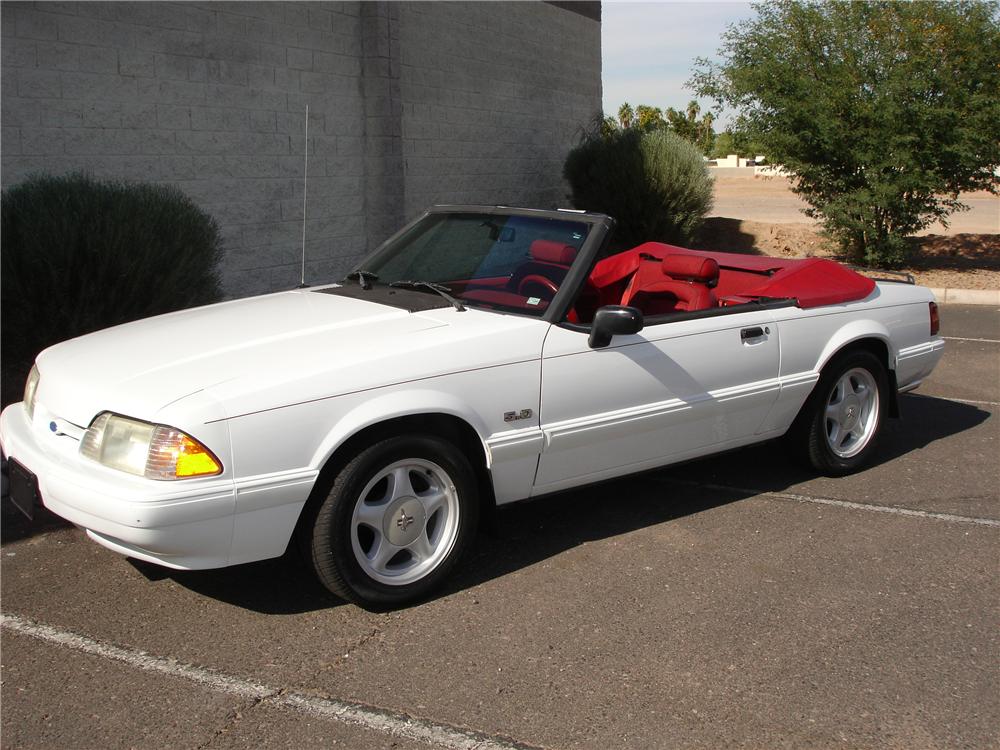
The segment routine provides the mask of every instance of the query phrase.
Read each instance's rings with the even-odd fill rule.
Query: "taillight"
[[[930,328],[930,335],[934,336],[939,333],[940,323],[939,313],[937,304],[934,302],[929,302]]]

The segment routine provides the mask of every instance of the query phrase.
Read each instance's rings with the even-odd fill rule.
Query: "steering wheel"
[[[517,290],[518,294],[526,297],[533,296],[539,296],[546,300],[551,300],[556,294],[559,288],[551,280],[544,276],[537,274],[528,274],[519,282]],[[528,292],[536,292],[532,295]]]

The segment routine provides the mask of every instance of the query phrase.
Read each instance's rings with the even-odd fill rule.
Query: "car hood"
[[[419,346],[420,333],[450,325],[441,316],[425,315],[367,301],[303,290],[245,299],[163,315],[114,327],[58,344],[44,351],[37,359],[41,377],[37,398],[50,413],[84,427],[100,412],[110,411],[149,420],[170,404],[198,391],[213,389],[220,400],[266,383],[271,387],[293,381],[304,373],[335,370],[371,359],[377,353],[400,351]]]

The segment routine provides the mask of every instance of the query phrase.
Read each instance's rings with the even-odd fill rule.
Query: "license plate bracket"
[[[8,458],[8,479],[9,483],[8,490],[10,499],[14,506],[30,520],[34,520],[35,510],[41,503],[41,499],[38,487],[37,477],[30,471],[14,459]]]

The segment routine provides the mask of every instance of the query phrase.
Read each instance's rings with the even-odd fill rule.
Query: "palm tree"
[[[626,102],[621,105],[618,111],[618,120],[622,128],[626,129],[632,126],[634,119],[634,111],[630,104]]]

